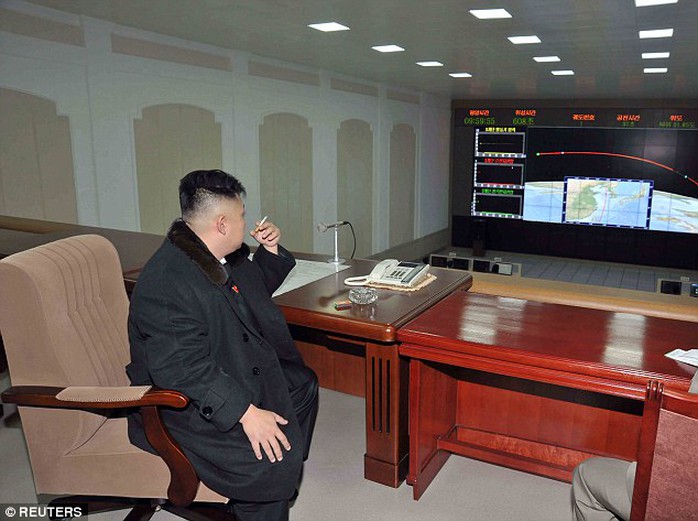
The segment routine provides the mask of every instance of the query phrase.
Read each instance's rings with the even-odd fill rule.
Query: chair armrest
[[[671,389],[670,391],[665,389],[662,396],[661,407],[667,410],[695,418],[698,418],[698,394],[695,394]]]
[[[110,401],[106,400],[98,401],[85,400],[81,401],[62,400],[55,397],[66,388],[41,386],[13,386],[1,393],[2,403],[11,403],[23,406],[31,406],[76,409],[118,409],[149,406],[162,406],[180,409],[186,407],[189,401],[187,397],[177,391],[157,389],[150,389],[139,400],[130,400]],[[118,395],[119,390],[130,389],[127,387],[114,388],[114,397]]]
[[[3,403],[12,403],[21,406],[30,406],[85,410],[139,408],[143,419],[143,424],[147,439],[169,468],[171,476],[168,492],[168,499],[176,506],[186,507],[194,500],[199,484],[199,480],[195,470],[177,442],[172,438],[160,416],[159,407],[168,407],[182,409],[190,403],[186,396],[176,391],[150,388],[140,399],[134,400],[108,401],[104,399],[106,388],[99,388],[101,401],[81,400],[83,401],[63,400],[56,397],[62,390],[71,388],[39,386],[13,386],[4,391],[1,396]],[[114,399],[119,399],[129,387],[113,388]]]

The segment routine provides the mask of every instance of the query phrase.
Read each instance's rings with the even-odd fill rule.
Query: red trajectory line
[[[535,154],[539,156],[552,155],[595,155],[615,157],[639,161],[651,164],[677,174],[689,181],[698,186],[698,182],[690,177],[666,165],[641,157],[615,153],[605,152],[581,151],[558,151],[556,152],[539,152]]]

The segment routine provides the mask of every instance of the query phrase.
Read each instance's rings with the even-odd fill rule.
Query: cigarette
[[[265,215],[257,225],[254,229],[252,233],[255,234],[259,231],[259,229],[266,221],[268,219],[268,215]]]

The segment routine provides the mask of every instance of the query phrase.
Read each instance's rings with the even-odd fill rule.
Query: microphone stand
[[[327,262],[333,264],[337,266],[341,265],[345,263],[345,259],[339,258],[338,247],[338,235],[339,225],[334,228],[334,254],[333,258],[327,260]]]

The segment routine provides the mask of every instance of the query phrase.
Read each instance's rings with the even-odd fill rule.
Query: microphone
[[[322,222],[317,224],[317,230],[322,233],[326,231],[331,228],[336,228],[349,224],[348,221],[337,221],[339,222],[329,223],[324,223]]]

